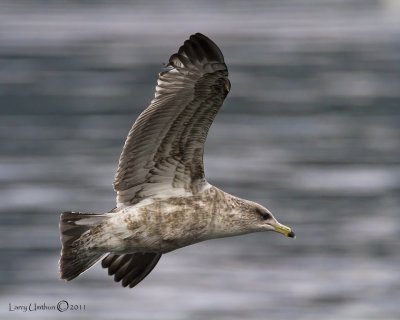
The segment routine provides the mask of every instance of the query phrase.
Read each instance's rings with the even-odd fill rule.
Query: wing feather
[[[136,253],[119,255],[111,253],[106,256],[102,261],[102,267],[108,269],[108,275],[114,275],[114,280],[118,282],[122,281],[122,286],[125,287],[129,286],[131,288],[135,286],[147,276],[153,269],[158,262],[161,257],[162,253],[154,253],[149,252],[145,253]]]
[[[184,42],[177,52],[171,56],[166,70],[160,73],[157,82],[155,97],[134,123],[129,133],[122,152],[114,182],[114,188],[117,192],[117,204],[134,204],[147,197],[163,194],[175,188],[185,192],[196,193],[205,183],[203,163],[204,144],[209,129],[230,88],[227,68],[224,62],[224,58],[218,47],[209,39],[201,34],[197,33]]]

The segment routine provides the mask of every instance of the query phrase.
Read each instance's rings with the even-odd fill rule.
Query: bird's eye
[[[262,214],[262,219],[265,220],[271,219],[269,218],[271,217],[270,214],[266,213],[265,213]]]
[[[257,209],[258,214],[260,215],[263,220],[267,220],[271,218],[271,215],[267,212],[263,210],[259,209]]]

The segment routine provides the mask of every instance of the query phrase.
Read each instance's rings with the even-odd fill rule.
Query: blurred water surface
[[[333,1],[235,1],[231,2],[159,1],[150,2],[0,1],[0,250],[0,318],[5,319],[51,319],[73,317],[79,319],[333,319],[400,319],[400,254],[399,245],[400,219],[400,7],[397,1]],[[269,232],[205,242],[165,255],[151,275],[135,289],[127,290],[114,283],[98,265],[71,283],[59,281],[57,265],[59,251],[58,218],[63,210],[105,212],[114,206],[115,196],[111,185],[122,145],[131,124],[152,98],[157,73],[186,38],[193,32],[201,32],[211,37],[221,47],[230,71],[232,89],[210,132],[206,147],[205,163],[209,181],[229,192],[264,204],[284,223],[293,227],[297,235],[296,241]],[[70,312],[46,311],[26,312],[9,310],[11,306],[33,303],[52,305],[63,299],[75,304],[86,305],[86,310]]]

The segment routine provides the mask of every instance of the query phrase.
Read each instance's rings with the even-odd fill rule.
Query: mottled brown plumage
[[[231,236],[252,232],[273,230],[294,237],[292,230],[278,223],[267,209],[256,203],[232,196],[209,184],[205,179],[203,161],[204,145],[208,131],[230,88],[227,69],[221,51],[211,40],[198,33],[186,40],[176,53],[172,55],[165,70],[158,75],[155,97],[135,122],[127,137],[120,159],[113,186],[117,194],[117,207],[106,214],[85,214],[66,212],[61,215],[60,226],[62,245],[60,264],[61,278],[71,280],[90,267],[105,254],[102,265],[117,282],[121,281],[123,286],[133,287],[146,277],[156,265],[162,254],[197,242],[215,238]]]

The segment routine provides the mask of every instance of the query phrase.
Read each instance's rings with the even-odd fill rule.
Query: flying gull
[[[166,69],[159,74],[154,98],[134,123],[124,145],[113,185],[117,195],[117,206],[109,212],[100,214],[92,213],[65,212],[61,214],[60,227],[62,247],[60,262],[61,278],[70,281],[92,266],[103,257],[102,265],[117,282],[122,281],[123,286],[134,287],[150,273],[164,253],[205,240],[262,231],[276,231],[288,237],[294,237],[294,232],[277,221],[268,209],[254,202],[233,196],[208,183],[205,177],[203,161],[204,144],[210,127],[231,87],[223,55],[215,43],[201,33],[195,33],[170,58]]]

